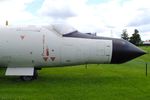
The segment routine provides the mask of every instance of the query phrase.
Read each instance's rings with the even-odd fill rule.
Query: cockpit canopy
[[[52,25],[44,26],[44,27],[51,31],[52,30],[63,36],[64,35],[74,32],[75,32],[78,30],[74,28],[70,25],[68,24],[50,24]]]
[[[52,30],[56,32],[57,32],[57,34],[61,35],[63,37],[67,37],[82,38],[86,38],[90,39],[94,38],[92,37],[97,38],[96,33],[95,34],[89,33],[82,33],[78,31],[78,30],[67,24],[52,24],[48,26],[45,26],[45,28],[49,29],[47,30]]]
[[[76,29],[71,26],[67,24],[55,24],[51,26],[53,27],[53,29],[60,34],[63,35],[71,33],[77,31],[77,29]]]

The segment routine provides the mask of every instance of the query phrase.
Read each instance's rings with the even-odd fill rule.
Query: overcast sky
[[[84,32],[95,32],[100,33],[97,35],[103,36],[120,37],[120,33],[121,34],[123,29],[127,29],[130,36],[134,31],[134,29],[138,29],[140,33],[142,39],[145,40],[150,39],[150,1],[148,0],[0,0],[0,25],[4,25],[5,24],[5,20],[9,20],[10,25],[47,25],[53,23],[66,23],[71,25],[79,30],[79,31]]]

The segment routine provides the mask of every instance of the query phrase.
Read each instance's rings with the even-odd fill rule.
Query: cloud
[[[139,27],[137,26],[149,25],[150,23],[150,10],[145,8],[140,9],[138,11],[138,15],[130,22],[128,26],[136,26]]]
[[[147,25],[144,25],[136,27],[136,28],[140,30],[140,32],[145,33],[150,32],[150,24],[145,24]]]
[[[25,10],[27,4],[33,1],[34,0],[4,0],[6,1],[2,1],[0,4],[0,23],[2,26],[2,23],[6,20],[10,21],[9,22],[14,24],[18,21],[22,20],[26,20],[32,18],[33,16],[32,14],[26,11]]]
[[[80,0],[80,2],[76,0],[45,0],[41,8],[38,13],[41,16],[52,19],[51,22],[55,22],[60,23],[58,22],[64,23],[68,23],[80,30],[80,31],[85,32],[97,32],[101,34],[99,35],[106,36],[110,36],[112,30],[114,35],[114,36],[119,37],[122,32],[122,30],[128,28],[126,29],[134,30],[135,28],[139,29],[143,32],[147,31],[147,27],[140,27],[137,25],[149,25],[150,20],[149,11],[150,5],[149,1],[145,0],[139,0],[137,3],[137,0],[125,0],[127,1],[121,0],[107,0],[107,2],[99,2],[91,0]]]
[[[43,0],[45,1],[38,0],[4,0],[0,1],[0,23],[1,25],[2,21],[8,20],[11,22],[9,23],[18,24],[30,24],[41,25],[55,23],[68,23],[75,27],[76,28],[84,32],[96,32],[103,36],[110,36],[111,32],[112,31],[115,37],[120,37],[120,33],[121,34],[123,29],[128,29],[133,30],[136,28],[140,30],[141,30],[141,34],[145,34],[144,32],[148,33],[149,31],[150,31],[148,27],[150,27],[150,1],[146,0],[125,0],[127,1],[121,0],[108,0],[106,1],[86,0]],[[36,2],[39,2],[39,1],[43,2],[40,5]],[[146,35],[149,36],[148,34]]]
[[[52,9],[51,11],[47,12],[44,13],[44,15],[55,18],[56,19],[60,18],[61,19],[65,19],[66,18],[75,16],[75,15],[71,10],[70,12],[69,8],[63,8],[61,9]]]
[[[45,0],[45,1],[42,6],[40,10],[39,9],[39,14],[44,15],[42,16],[46,16],[56,19],[65,19],[71,17],[76,16],[76,15],[71,4],[70,5],[70,0],[54,0],[56,1],[52,0]]]

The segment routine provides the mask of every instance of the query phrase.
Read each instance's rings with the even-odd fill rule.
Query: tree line
[[[136,45],[141,45],[142,43],[142,41],[138,30],[136,29],[135,28],[134,32],[130,38],[127,31],[127,29],[125,29],[122,31],[121,38],[130,42]]]

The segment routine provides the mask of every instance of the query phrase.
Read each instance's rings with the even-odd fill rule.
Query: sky
[[[134,32],[134,29],[138,29],[141,36],[142,40],[150,40],[150,1],[148,0],[0,0],[0,25],[5,25],[5,21],[8,20],[10,25],[47,25],[55,23],[62,23],[69,24],[75,28],[82,32],[91,32],[95,33],[96,31],[99,36],[115,37],[120,38],[122,31],[122,30],[127,29],[127,31],[130,37]]]

